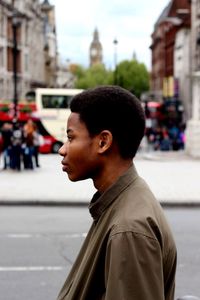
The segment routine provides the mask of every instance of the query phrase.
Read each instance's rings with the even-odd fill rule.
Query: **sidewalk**
[[[61,161],[60,155],[52,154],[47,155],[40,155],[40,161],[41,167],[34,170],[23,170],[19,172],[11,170],[2,170],[2,165],[0,165],[0,204],[37,205],[87,205],[95,191],[91,180],[88,180],[74,183],[69,181],[66,173],[62,172]],[[180,205],[190,205],[200,206],[200,182],[199,178],[200,172],[200,160],[192,159],[183,152],[161,152],[139,153],[134,161],[139,174],[145,179],[151,188],[158,200],[163,205],[173,206]]]

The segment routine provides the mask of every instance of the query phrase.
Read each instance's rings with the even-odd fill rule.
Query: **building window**
[[[200,0],[197,0],[196,3],[196,8],[197,10],[196,11],[198,16],[200,12]]]
[[[0,69],[4,67],[4,61],[3,57],[4,51],[3,53],[4,48],[0,46]]]
[[[3,79],[0,78],[0,92],[1,90],[0,98],[2,98],[3,100],[4,94],[4,83]]]
[[[11,41],[9,42],[13,41],[13,35],[12,24],[12,20],[13,19],[9,18],[7,20],[7,35],[8,41]]]
[[[9,72],[13,72],[13,48],[9,47],[7,47],[7,69]],[[17,73],[21,73],[21,51],[18,50],[16,54],[17,66]]]
[[[12,49],[13,48],[9,47],[7,49],[7,70],[11,72],[13,71],[13,58]]]
[[[7,35],[8,41],[12,43],[13,41],[13,31],[12,18],[9,17],[7,20]],[[21,26],[17,26],[16,30],[16,34],[17,44],[20,45],[21,43]]]
[[[25,44],[27,47],[29,40],[29,30],[28,23],[26,23],[25,30]]]
[[[3,36],[4,31],[3,33],[4,25],[4,18],[3,13],[4,12],[0,11],[0,36]]]
[[[27,52],[24,57],[24,64],[25,72],[28,72],[29,68],[29,57]]]

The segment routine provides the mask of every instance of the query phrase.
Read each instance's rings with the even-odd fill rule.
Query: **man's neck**
[[[110,187],[113,183],[117,181],[117,179],[121,176],[131,167],[133,163],[132,159],[126,159],[128,160],[124,160],[114,161],[116,162],[111,161],[105,165],[100,174],[99,173],[97,178],[93,178],[93,182],[95,187],[99,192],[101,194]]]

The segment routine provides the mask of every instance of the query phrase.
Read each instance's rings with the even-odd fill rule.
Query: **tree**
[[[125,60],[118,64],[115,73],[117,84],[118,85],[130,91],[138,97],[140,98],[141,94],[144,92],[149,90],[149,74],[147,70],[145,65],[142,63],[140,63],[136,60],[134,59],[129,61]]]
[[[82,67],[77,68],[76,72],[73,73],[76,75],[77,79],[75,83],[75,87],[78,88],[85,89],[101,85],[106,85],[113,84],[113,72],[111,71],[106,70],[106,68],[102,65],[98,64],[98,65],[91,66],[91,67],[87,69],[83,69]]]
[[[85,69],[83,68],[84,67],[78,64],[71,64],[69,68],[69,70],[72,74],[78,78],[83,77],[85,72]]]
[[[144,64],[139,62],[135,59],[131,60],[124,60],[118,64],[116,70],[112,71],[107,70],[104,66],[100,64],[92,66],[88,68],[85,68],[80,65],[73,65],[72,72],[76,77],[75,88],[85,89],[102,85],[109,85],[116,84],[128,90],[134,94],[135,94],[139,99],[142,93],[149,90],[149,74]]]

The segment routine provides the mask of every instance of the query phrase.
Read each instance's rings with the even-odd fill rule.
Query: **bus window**
[[[61,108],[65,108],[63,109],[69,108],[70,102],[72,98],[72,96],[62,95],[42,95],[42,105],[44,109],[46,108],[50,109]]]
[[[39,118],[41,122],[44,127],[49,133],[49,134],[62,144],[65,141],[66,135],[66,121],[70,114],[70,103],[73,97],[83,91],[79,89],[65,89],[39,88],[35,90],[36,112],[35,116]]]

